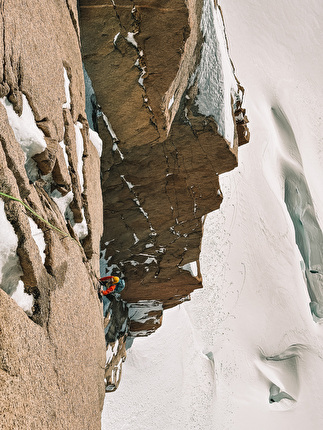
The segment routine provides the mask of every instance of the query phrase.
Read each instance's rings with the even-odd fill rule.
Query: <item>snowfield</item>
[[[136,429],[141,430],[250,430],[289,429],[298,430],[323,428],[323,304],[322,287],[323,265],[322,250],[323,196],[322,192],[323,174],[323,124],[320,104],[323,98],[323,35],[321,24],[323,17],[323,1],[293,2],[289,0],[221,0],[222,8],[231,55],[238,77],[245,89],[245,105],[250,122],[251,142],[239,150],[239,168],[220,177],[224,200],[221,209],[207,216],[201,254],[201,267],[205,288],[192,294],[192,301],[164,313],[163,327],[150,337],[135,340],[124,365],[122,381],[117,391],[107,395],[102,420],[102,430]]]

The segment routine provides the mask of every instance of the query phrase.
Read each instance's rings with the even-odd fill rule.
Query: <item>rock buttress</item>
[[[3,265],[0,296],[0,429],[100,429],[105,388],[104,383],[105,348],[102,313],[96,290],[99,262],[99,242],[102,231],[102,207],[100,183],[100,164],[97,151],[88,137],[88,128],[84,110],[85,98],[76,1],[24,1],[8,0],[1,3],[0,37],[0,96],[0,192],[22,200],[26,206],[16,200],[1,196],[6,217],[17,239],[17,251],[25,293],[32,294],[34,303],[28,317],[10,296],[9,279],[15,269]],[[45,254],[41,251],[31,227],[36,224],[38,235],[44,238]],[[77,235],[81,225],[88,230]],[[33,152],[37,146],[36,154],[33,159]],[[29,112],[29,119],[23,122]]]
[[[200,90],[197,77],[201,70],[202,47],[205,39],[200,26],[203,2],[198,0],[168,0],[158,1],[136,0],[93,1],[80,0],[80,18],[83,58],[94,88],[99,106],[98,128],[104,143],[102,159],[102,181],[104,208],[104,231],[101,244],[103,273],[122,273],[126,280],[126,288],[121,296],[129,303],[146,304],[146,316],[134,320],[131,331],[132,335],[149,333],[161,324],[160,305],[165,309],[180,303],[195,289],[201,287],[201,275],[193,276],[181,267],[192,262],[198,262],[202,232],[202,217],[220,206],[222,195],[219,186],[219,174],[237,167],[237,147],[248,140],[245,112],[241,107],[241,99],[231,100],[234,134],[233,142],[229,142],[220,135],[217,124],[212,116],[205,116],[199,112],[197,100]],[[238,91],[242,94],[244,89],[237,83]]]

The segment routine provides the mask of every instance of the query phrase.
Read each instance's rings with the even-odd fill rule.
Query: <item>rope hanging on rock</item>
[[[52,229],[55,230],[64,235],[64,237],[68,237],[75,241],[78,245],[78,246],[82,248],[82,247],[78,241],[70,235],[67,233],[56,227],[39,215],[29,206],[20,199],[10,195],[0,192],[0,195],[8,198],[12,200],[16,201],[20,203],[29,211],[35,216],[45,223],[46,224]]]

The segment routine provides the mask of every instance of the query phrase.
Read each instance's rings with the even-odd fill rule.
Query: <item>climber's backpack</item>
[[[125,281],[121,279],[116,285],[116,287],[114,291],[114,292],[119,293],[125,288]]]

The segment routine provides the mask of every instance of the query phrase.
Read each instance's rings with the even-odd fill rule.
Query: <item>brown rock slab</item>
[[[16,112],[20,115],[22,108],[22,94],[26,96],[33,112],[36,123],[46,136],[47,149],[36,157],[39,174],[32,184],[29,180],[25,168],[25,156],[9,124],[4,106],[0,103],[0,190],[24,202],[33,212],[18,201],[3,197],[5,213],[15,232],[18,243],[17,251],[25,292],[32,295],[34,300],[32,315],[28,317],[4,290],[0,288],[0,428],[4,430],[82,429],[99,430],[101,426],[101,413],[105,392],[104,376],[105,358],[105,345],[102,308],[97,296],[97,283],[99,260],[99,243],[102,226],[102,208],[99,178],[99,156],[87,139],[86,121],[84,120],[85,161],[84,166],[84,201],[81,192],[77,169],[74,129],[76,121],[84,118],[85,95],[77,18],[77,0],[59,1],[25,1],[9,0],[2,3],[0,10],[0,54],[3,60],[0,64],[0,93],[11,101]],[[51,197],[52,190],[56,188],[66,193],[73,185],[75,218],[84,210],[89,226],[89,236],[84,248],[69,228],[68,223]],[[32,234],[29,218],[35,222],[45,242],[45,261]],[[64,74],[65,67],[70,81],[71,106],[63,111],[63,105],[66,101]],[[64,139],[64,126],[69,128],[65,137],[70,149],[68,167],[59,143]]]
[[[200,115],[195,104],[198,91],[197,84],[190,81],[192,75],[198,68],[203,39],[200,29],[202,3],[195,0],[171,0],[153,1],[139,0],[134,4],[129,0],[115,0],[112,5],[98,1],[80,0],[80,18],[83,54],[86,68],[93,84],[100,107],[108,119],[113,132],[109,134],[105,123],[100,119],[98,126],[104,145],[102,160],[102,179],[104,218],[102,245],[108,265],[125,278],[127,287],[122,293],[122,298],[132,304],[144,300],[159,300],[165,309],[186,300],[194,289],[201,287],[201,276],[194,277],[180,267],[190,262],[198,261],[202,234],[202,217],[220,206],[222,199],[218,176],[237,167],[237,146],[248,141],[245,112],[237,102],[232,110],[236,121],[235,138],[232,146],[218,132],[218,127],[213,118]],[[132,321],[133,331],[150,332],[148,319],[145,323]],[[244,89],[238,84],[242,94]]]

